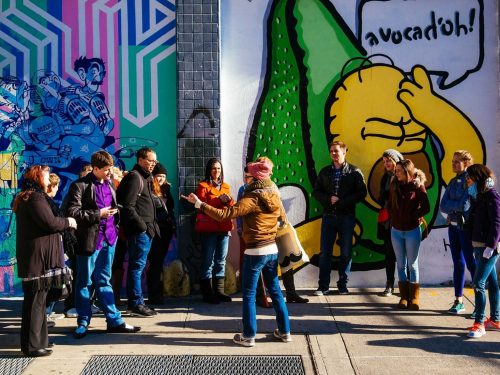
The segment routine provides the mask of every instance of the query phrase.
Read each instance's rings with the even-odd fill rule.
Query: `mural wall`
[[[302,286],[317,287],[319,244],[322,208],[311,195],[317,174],[322,167],[331,163],[327,144],[333,140],[343,140],[348,146],[347,160],[361,168],[370,193],[358,208],[353,255],[353,286],[382,285],[385,281],[383,244],[376,238],[376,225],[378,188],[383,171],[381,156],[385,149],[396,148],[426,173],[431,210],[426,219],[432,229],[429,238],[423,242],[420,259],[421,281],[425,284],[451,280],[452,264],[444,218],[438,209],[440,198],[448,181],[452,178],[451,160],[454,150],[468,149],[478,163],[487,163],[498,175],[500,171],[498,123],[498,57],[497,2],[492,0],[412,0],[365,0],[361,1],[323,0],[254,0],[222,2],[221,17],[222,42],[221,89],[222,156],[226,171],[232,171],[229,181],[236,191],[242,183],[242,166],[260,155],[268,155],[275,163],[274,179],[280,188],[287,211],[311,260],[311,264],[296,270]],[[333,251],[336,256],[340,252],[336,244]]]
[[[170,170],[169,181],[177,188],[176,137],[167,135],[176,133],[176,106],[175,0],[142,1],[52,0],[41,1],[13,0],[0,3],[0,272],[0,295],[11,295],[20,293],[20,281],[16,279],[15,240],[15,218],[11,209],[12,198],[19,190],[18,182],[24,170],[32,164],[47,164],[61,179],[61,185],[56,199],[59,203],[83,165],[89,163],[91,153],[103,149],[112,154],[117,165],[124,169],[132,167],[135,162],[135,151],[144,146],[155,148],[160,161]]]

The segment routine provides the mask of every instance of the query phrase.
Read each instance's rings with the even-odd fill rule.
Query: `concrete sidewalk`
[[[453,300],[453,288],[438,288],[428,287],[421,290],[421,311],[403,311],[393,308],[399,299],[395,296],[386,298],[377,296],[379,289],[351,289],[350,295],[311,296],[308,304],[299,305],[295,304],[288,305],[291,321],[293,343],[285,343],[275,340],[271,334],[276,326],[272,309],[257,308],[258,318],[258,332],[255,348],[246,348],[235,345],[232,341],[233,334],[241,331],[241,294],[235,295],[232,303],[210,305],[202,303],[199,295],[167,300],[164,305],[156,309],[159,313],[155,318],[125,318],[128,323],[141,326],[142,330],[138,334],[105,334],[106,323],[102,315],[95,315],[88,336],[78,341],[71,336],[77,320],[66,318],[57,321],[57,326],[49,331],[49,335],[56,344],[52,356],[32,360],[22,374],[79,374],[93,355],[252,355],[301,355],[306,374],[459,374],[467,372],[478,374],[500,374],[500,332],[489,331],[481,339],[467,339],[466,334],[473,321],[468,318],[473,309],[473,291],[466,288],[466,302],[467,314],[455,316],[445,313]],[[20,356],[19,343],[20,315],[22,299],[0,299],[0,356]],[[313,291],[300,291],[304,295]]]

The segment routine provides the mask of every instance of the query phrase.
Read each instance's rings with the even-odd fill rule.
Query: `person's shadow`
[[[418,349],[427,352],[443,354],[449,356],[469,356],[481,358],[481,361],[491,361],[491,366],[498,366],[498,361],[500,358],[499,346],[498,342],[473,339],[469,338],[464,334],[458,335],[438,335],[430,337],[414,338],[407,338],[389,339],[368,341],[367,344],[373,346],[408,348]]]

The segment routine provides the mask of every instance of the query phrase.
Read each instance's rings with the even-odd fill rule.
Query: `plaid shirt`
[[[332,167],[333,171],[332,175],[333,191],[333,195],[338,196],[340,187],[340,181],[342,174],[343,165],[338,169],[337,170],[333,164]]]

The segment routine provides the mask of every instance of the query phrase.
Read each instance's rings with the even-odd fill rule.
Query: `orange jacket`
[[[215,187],[210,183],[205,181],[199,183],[196,194],[202,202],[206,203],[211,206],[217,208],[225,208],[234,205],[234,201],[232,198],[228,203],[223,203],[219,197],[220,195],[225,194],[230,196],[230,187],[227,183],[223,183],[220,188],[220,190]],[[233,226],[230,219],[218,222],[204,215],[198,213],[196,220],[195,230],[198,232],[226,232],[232,230]]]
[[[196,194],[201,201],[206,203],[213,207],[218,208],[223,208],[228,206],[232,206],[234,203],[233,199],[227,203],[223,203],[219,198],[219,196],[225,193],[229,196],[231,196],[229,183],[222,183],[220,190],[219,190],[210,183],[203,181],[199,183],[196,192]]]

